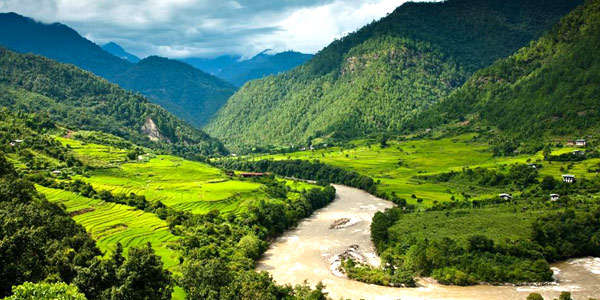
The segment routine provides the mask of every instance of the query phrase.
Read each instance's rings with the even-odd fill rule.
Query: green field
[[[563,174],[567,173],[582,177],[592,176],[588,169],[599,164],[600,159],[591,159],[572,163],[572,168],[568,170],[569,162],[544,162],[541,151],[533,155],[520,155],[509,157],[493,157],[488,141],[477,139],[477,134],[465,134],[456,137],[433,140],[429,139],[405,141],[390,141],[388,147],[383,148],[376,142],[364,140],[354,142],[354,148],[333,147],[311,151],[303,151],[284,154],[250,156],[255,159],[270,159],[281,160],[290,159],[319,160],[324,163],[355,171],[381,182],[377,189],[388,194],[395,192],[398,197],[406,198],[409,203],[415,203],[417,198],[423,198],[423,205],[432,205],[435,201],[442,202],[449,201],[452,196],[458,199],[463,199],[462,193],[468,193],[473,200],[494,197],[503,192],[518,194],[519,190],[504,190],[471,186],[463,184],[435,183],[416,178],[421,175],[428,175],[452,171],[460,171],[462,167],[500,169],[511,164],[533,162],[542,166],[539,176],[551,175],[558,179]],[[559,154],[569,152],[577,148],[557,148],[551,154]],[[416,199],[411,197],[414,193]]]
[[[87,165],[93,167],[106,167],[115,166],[116,163],[120,163],[126,161],[126,150],[100,145],[90,143],[86,143],[81,141],[64,137],[59,137],[55,136],[54,138],[65,146],[73,150],[77,158]]]
[[[87,198],[68,191],[36,186],[37,190],[45,195],[50,202],[63,204],[75,221],[83,226],[97,242],[100,249],[107,254],[114,251],[117,243],[122,243],[126,254],[129,247],[140,246],[150,242],[157,253],[161,257],[166,268],[172,268],[178,265],[176,252],[168,248],[169,244],[174,243],[178,238],[169,232],[166,222],[160,219],[153,214],[141,211],[133,207]]]

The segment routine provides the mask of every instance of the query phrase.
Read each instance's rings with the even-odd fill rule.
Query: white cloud
[[[318,51],[333,40],[359,28],[375,19],[379,19],[392,11],[407,0],[299,0],[291,1],[251,0],[71,0],[0,0],[0,11],[13,11],[46,22],[62,22],[74,28],[81,34],[100,44],[110,41],[115,41],[131,52],[141,56],[156,54],[169,57],[200,56],[215,56],[221,54],[238,54],[248,57],[266,49],[272,49],[276,51],[293,50],[311,53]]]

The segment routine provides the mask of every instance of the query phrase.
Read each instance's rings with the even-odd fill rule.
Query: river
[[[428,280],[420,280],[418,288],[394,288],[367,284],[351,280],[336,272],[335,260],[352,245],[358,245],[358,250],[370,264],[378,265],[379,259],[374,252],[374,247],[370,239],[370,223],[374,213],[393,206],[390,202],[383,200],[357,189],[339,185],[335,185],[337,196],[335,201],[306,219],[296,228],[287,232],[272,243],[257,265],[257,271],[267,270],[278,284],[301,284],[306,280],[311,286],[321,281],[332,299],[402,300],[419,299],[459,299],[488,300],[525,299],[530,292],[537,292],[543,295],[545,299],[557,298],[561,291],[570,291],[576,300],[586,300],[593,297],[600,298],[600,258],[581,258],[558,263],[552,265],[557,280],[556,284],[537,287],[533,286],[493,286],[483,285],[464,287],[440,285]],[[340,228],[330,229],[333,223],[344,218],[347,223]]]

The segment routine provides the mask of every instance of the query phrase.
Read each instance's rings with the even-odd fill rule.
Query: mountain
[[[0,47],[0,105],[7,107],[13,111],[33,112],[48,115],[55,122],[74,130],[95,130],[113,134],[129,140],[137,144],[189,157],[199,154],[207,155],[227,152],[222,144],[201,131],[192,127],[157,105],[151,103],[141,95],[126,91],[89,72],[80,69],[72,65],[62,64],[40,56],[29,54],[19,54]]]
[[[113,42],[111,42],[102,46],[102,50],[103,49],[107,52],[124,60],[128,61],[132,63],[136,63],[140,61],[140,58],[126,51],[119,45]]]
[[[537,38],[582,1],[560,0],[479,0],[451,0],[443,2],[406,3],[384,18],[331,43],[306,63],[288,72],[250,82],[234,94],[213,120],[205,129],[211,134],[220,138],[230,145],[259,144],[284,145],[306,143],[317,137],[351,138],[375,133],[400,131],[404,122],[459,88],[475,71],[491,64],[496,60],[508,56]]]
[[[182,60],[204,71],[215,75],[237,86],[242,86],[248,81],[279,73],[290,70],[310,59],[313,55],[291,51],[287,51],[279,53],[271,54],[270,50],[266,50],[247,60],[242,60],[237,56],[224,56],[218,57],[212,60],[196,58],[189,58]]]
[[[197,126],[201,126],[218,111],[235,89],[232,85],[214,76],[203,72],[185,63],[156,56],[151,56],[144,59],[113,79],[126,89],[138,91],[147,96],[152,102],[156,103],[177,116]]]
[[[454,92],[446,99],[414,120],[413,124],[420,128],[453,122],[468,120],[472,123],[493,126],[507,133],[527,138],[549,136],[582,136],[599,128],[600,118],[600,57],[596,54],[600,52],[600,1],[588,1],[561,20],[551,31],[527,47],[521,49],[513,55],[475,73],[464,86]]]
[[[81,68],[92,72],[112,82],[132,90],[140,92],[149,97],[150,100],[163,105],[168,109],[174,109],[173,113],[198,126],[204,123],[235,90],[235,87],[224,82],[199,70],[192,71],[188,68],[183,67],[180,62],[165,59],[154,68],[145,61],[139,66],[109,53],[97,45],[81,36],[75,31],[67,26],[59,23],[49,24],[41,23],[14,13],[1,13],[0,18],[0,44],[16,52],[38,54],[61,62],[73,64]],[[186,71],[186,76],[176,79],[177,83],[173,82],[173,71],[182,70]],[[202,111],[196,115],[203,107],[210,107],[212,111]],[[133,75],[133,79],[122,75],[127,73]],[[150,89],[149,84],[157,84]],[[142,69],[147,73],[139,73]]]
[[[45,24],[14,13],[0,13],[0,44],[16,52],[38,54],[61,62],[73,64],[83,69],[91,71],[97,75],[106,78],[125,71],[131,64],[110,54],[92,42],[80,36],[76,31],[65,25],[59,23]]]

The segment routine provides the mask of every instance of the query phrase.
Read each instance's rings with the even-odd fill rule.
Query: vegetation
[[[234,86],[214,76],[208,74],[181,62],[158,57],[147,58],[137,63],[132,63],[111,54],[87,39],[79,35],[76,31],[61,23],[46,24],[12,13],[2,13],[0,17],[0,45],[21,53],[31,53],[38,54],[63,63],[68,63],[91,72],[123,87],[143,94],[154,103],[158,104],[178,117],[198,126],[204,124],[227,100],[235,90]]]
[[[72,66],[57,63],[48,59],[32,55],[22,55],[0,48],[0,104],[14,111],[19,110],[32,113],[38,113],[49,116],[53,121],[71,129],[96,130],[116,135],[140,145],[163,150],[183,156],[206,155],[227,152],[222,144],[199,130],[193,128],[156,105],[150,103],[143,97],[123,90],[89,73]]]
[[[600,52],[600,4],[596,1],[588,1],[565,17],[549,32],[537,40],[508,58],[500,60],[489,67],[479,71],[462,87],[429,111],[406,123],[406,129],[433,127],[440,124],[468,120],[475,124],[495,126],[507,134],[520,137],[539,137],[571,135],[582,136],[597,129],[598,119],[598,96],[600,60],[591,53]]]
[[[10,296],[3,299],[6,300],[87,300],[84,294],[81,293],[76,286],[63,283],[57,283],[53,284],[49,283],[36,283],[26,282],[21,285],[13,287],[13,294]]]
[[[471,2],[456,0],[437,3],[406,3],[388,16],[334,42],[322,50],[305,64],[291,71],[251,82],[236,92],[205,130],[221,139],[237,151],[241,145],[266,146],[310,145],[314,138],[344,139],[359,137],[374,133],[399,131],[416,115],[438,101],[463,84],[473,72],[513,53],[541,34],[582,1],[505,1],[491,0]]]

